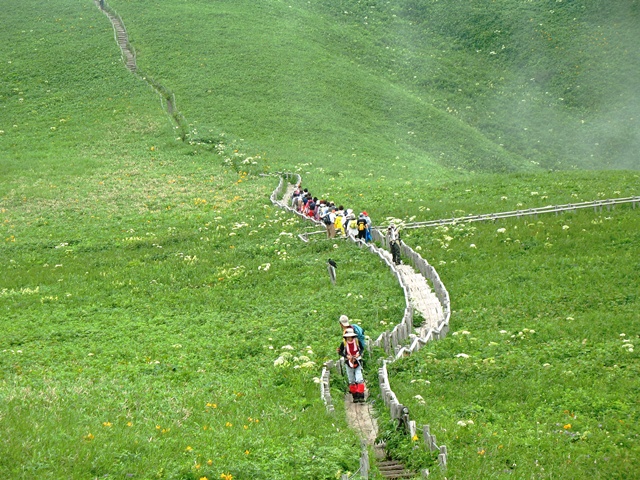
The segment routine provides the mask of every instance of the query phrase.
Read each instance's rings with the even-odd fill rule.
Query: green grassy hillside
[[[191,141],[181,142],[156,93],[141,78],[125,70],[108,20],[91,1],[10,2],[5,7],[0,46],[0,245],[0,327],[0,476],[4,478],[225,478],[329,478],[358,467],[359,441],[347,428],[339,401],[334,418],[325,414],[314,380],[324,360],[334,358],[340,313],[359,319],[373,338],[403,314],[403,296],[393,276],[373,256],[340,242],[301,243],[294,236],[309,227],[272,207],[268,198],[278,179],[257,176],[262,171],[295,170],[314,193],[371,213],[376,223],[387,217],[428,219],[640,194],[637,112],[639,1],[614,4],[597,1],[494,2],[194,1],[108,2],[122,16],[137,54],[139,71],[175,93],[178,107],[192,127]],[[422,382],[393,385],[418,419],[437,427],[438,442],[450,446],[449,478],[525,477],[616,478],[637,469],[637,355],[631,346],[639,336],[637,210],[621,209],[445,232],[417,231],[403,237],[437,267],[451,293],[454,311],[452,331],[470,330],[474,340],[461,333],[431,346],[393,372],[403,379],[430,380],[432,391]],[[331,288],[324,265],[328,256],[337,260],[339,284]],[[466,364],[455,357],[460,349],[471,356]],[[472,419],[477,431],[458,425]],[[283,354],[286,366],[273,366]]]

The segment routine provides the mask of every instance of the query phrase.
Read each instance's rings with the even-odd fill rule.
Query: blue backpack
[[[356,334],[359,341],[362,346],[363,349],[366,349],[366,342],[364,333],[364,329],[360,326],[356,324],[352,324],[351,326]]]

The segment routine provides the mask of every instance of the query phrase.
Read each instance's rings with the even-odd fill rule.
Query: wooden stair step
[[[405,469],[404,465],[395,461],[383,461],[377,463],[378,469],[383,477],[392,479],[413,478],[416,476],[416,473]]]
[[[400,472],[392,472],[388,473],[384,472],[380,472],[383,478],[396,479],[409,479],[414,478],[418,475],[414,472],[406,471],[407,470]]]

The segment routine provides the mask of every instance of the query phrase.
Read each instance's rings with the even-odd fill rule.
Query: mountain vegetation
[[[340,334],[337,318],[346,313],[374,337],[401,319],[405,298],[394,277],[377,258],[341,240],[301,243],[296,235],[313,227],[272,206],[268,199],[279,178],[261,173],[298,172],[313,194],[371,214],[375,224],[424,220],[640,195],[640,76],[640,1],[568,0],[369,0],[216,0],[113,0],[106,3],[122,17],[137,58],[137,74],[126,71],[109,22],[93,1],[5,1],[0,37],[0,325],[0,478],[325,479],[357,470],[360,446],[337,400],[335,416],[327,415],[315,382],[324,361],[334,358]],[[392,388],[449,451],[448,471],[442,473],[410,439],[394,441],[393,426],[381,407],[379,422],[393,454],[430,470],[433,478],[630,478],[640,467],[638,386],[640,326],[638,209],[629,206],[467,226],[402,231],[402,238],[437,268],[452,298],[451,335],[390,368]],[[190,133],[183,139],[148,79],[172,92]],[[333,287],[325,270],[329,256],[338,263],[338,283]],[[367,369],[375,403],[376,352]],[[339,378],[332,385],[336,400],[343,390]]]

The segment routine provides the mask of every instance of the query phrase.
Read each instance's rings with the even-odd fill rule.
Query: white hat
[[[350,325],[349,318],[345,315],[341,315],[339,321],[341,325],[347,327]]]
[[[346,329],[343,335],[344,338],[353,337],[357,337],[357,335],[352,328],[347,328],[349,329]]]

